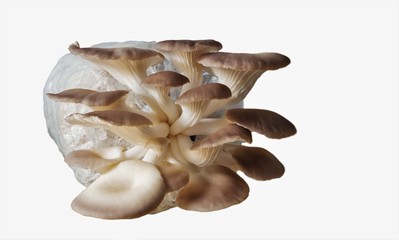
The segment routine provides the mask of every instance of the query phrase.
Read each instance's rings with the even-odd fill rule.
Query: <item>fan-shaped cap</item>
[[[164,197],[166,188],[162,177],[159,171],[155,165],[139,160],[128,160],[118,164],[118,165],[102,175],[72,201],[72,208],[83,215],[88,216],[107,219],[122,219],[139,217],[149,213],[157,207]]]
[[[258,147],[250,147],[230,144],[225,146],[238,165],[240,170],[246,174],[247,176],[257,180],[269,180],[279,178],[284,174],[285,170],[284,165],[271,153],[265,149]]]
[[[78,88],[66,90],[57,94],[47,93],[50,98],[62,102],[66,102],[81,103],[91,107],[108,106],[114,103],[120,99],[124,96],[129,93],[129,91],[121,90],[110,91],[104,92],[100,92],[88,89],[83,89]]]
[[[215,53],[208,53],[204,54],[199,57],[198,62],[204,66],[208,67],[223,68],[232,69],[240,71],[257,70],[275,70],[286,66],[290,63],[290,59],[282,54],[276,53],[256,53],[254,54],[244,53],[213,52]]]
[[[282,116],[274,112],[268,110],[258,109],[231,109],[226,111],[225,118],[229,121],[235,123],[248,129],[257,132],[266,136],[270,138],[276,138],[276,139],[288,137],[293,135],[296,133],[296,129],[294,125],[288,120]]]
[[[111,59],[113,60],[117,59],[134,60],[140,60],[152,58],[156,58],[162,61],[164,58],[162,54],[153,50],[130,47],[116,48],[80,48],[79,42],[75,42],[69,46],[69,51],[74,54],[79,55],[83,57],[91,57],[103,60],[107,59]]]
[[[231,97],[231,93],[230,89],[226,86],[222,84],[218,83],[209,83],[194,88],[189,90],[179,97],[176,101],[177,104],[185,103],[217,99],[225,99]]]
[[[178,87],[183,85],[189,82],[189,79],[185,76],[176,72],[170,71],[162,71],[153,74],[144,79],[141,83],[143,85],[157,87]]]

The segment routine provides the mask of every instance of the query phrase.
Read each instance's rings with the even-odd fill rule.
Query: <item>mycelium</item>
[[[70,45],[69,50],[74,55],[67,55],[71,60],[59,63],[63,66],[54,70],[45,88],[45,113],[49,131],[64,155],[65,161],[75,172],[76,176],[87,188],[72,201],[72,208],[81,215],[107,219],[136,218],[147,214],[160,212],[176,206],[183,209],[206,212],[223,209],[240,203],[248,197],[249,187],[245,181],[237,172],[241,171],[248,177],[262,181],[281,177],[284,173],[284,167],[274,155],[265,149],[242,145],[252,143],[252,131],[273,139],[289,137],[297,133],[294,125],[281,115],[269,110],[233,108],[247,96],[257,80],[265,71],[278,69],[286,66],[291,62],[286,56],[276,53],[236,53],[216,52],[223,47],[219,42],[212,40],[168,40],[157,43],[127,43],[81,48],[77,42]],[[75,137],[80,144],[72,144]],[[89,129],[98,129],[102,132],[94,132]],[[57,116],[65,119],[58,122]],[[86,139],[90,144],[81,144]]]

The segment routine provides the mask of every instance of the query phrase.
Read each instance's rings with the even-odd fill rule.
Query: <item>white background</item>
[[[399,232],[398,98],[399,92],[398,60],[399,6],[398,1],[152,1],[1,1],[1,42],[0,175],[0,239],[7,239],[192,239],[219,238],[234,239],[399,239]],[[69,205],[72,200],[83,188],[74,178],[47,132],[42,107],[42,89],[49,74],[59,58],[66,53],[68,45],[77,40],[84,46],[109,41],[183,39],[197,39],[213,38],[224,43],[224,51],[241,52],[276,51],[289,56],[293,62],[286,68],[264,74],[246,100],[246,107],[271,109],[287,117],[297,126],[298,134],[288,139],[270,140],[254,134],[254,145],[266,147],[286,165],[286,174],[280,179],[267,182],[248,180],[251,190],[249,198],[243,203],[225,210],[209,213],[189,212],[177,209],[132,220],[108,221],[84,217],[72,211]]]

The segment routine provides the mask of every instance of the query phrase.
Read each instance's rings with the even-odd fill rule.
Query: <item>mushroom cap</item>
[[[158,206],[164,197],[166,188],[162,177],[159,171],[155,165],[139,160],[128,160],[120,163],[109,171],[103,174],[78,196],[73,201],[71,205],[74,210],[86,216],[108,219],[126,219],[139,217],[149,213]]]
[[[79,168],[93,170],[97,172],[101,172],[104,169],[113,165],[119,162],[121,160],[116,158],[114,159],[106,159],[99,153],[93,150],[77,150],[72,152],[65,156],[64,161],[72,168]]]
[[[79,43],[75,42],[69,46],[69,51],[74,54],[79,55],[86,57],[94,57],[103,60],[109,59],[113,60],[117,59],[136,60],[142,60],[152,58],[158,58],[163,61],[164,56],[160,53],[153,50],[130,47],[116,48],[80,48]]]
[[[231,97],[231,92],[229,88],[225,85],[218,83],[207,83],[189,90],[180,96],[176,101],[176,103],[187,103],[201,101],[206,100],[221,99],[225,99]]]
[[[78,113],[70,115],[65,120],[71,123],[72,122],[79,122],[96,123],[102,121],[110,124],[116,126],[145,126],[152,125],[152,122],[147,118],[139,114],[132,112],[120,110],[107,110],[105,111],[95,111],[84,114],[80,114]]]
[[[215,165],[212,165],[201,168],[199,172],[192,174],[190,177],[189,183],[180,190],[177,196],[176,201],[178,207],[188,210],[200,211],[204,212],[209,211],[213,211],[223,209],[239,203],[245,200],[248,196],[249,192],[249,188],[246,182],[237,174],[227,167]]]
[[[121,90],[110,91],[104,92],[100,92],[92,90],[76,88],[77,89],[72,89],[66,90],[57,94],[47,93],[47,96],[57,101],[66,102],[81,103],[91,107],[102,106],[107,106],[112,104],[124,96],[129,93],[129,91]]]
[[[211,53],[206,53],[202,55],[198,58],[198,63],[199,63],[206,67],[223,68],[227,69],[231,69],[240,71],[259,70],[276,70],[283,67],[287,66],[290,62],[289,58],[281,54],[277,53],[257,53],[253,54],[247,53],[239,53],[217,52]]]
[[[189,82],[189,79],[185,76],[176,72],[172,71],[161,71],[148,76],[141,83],[142,85],[158,87],[178,87],[183,85]]]
[[[284,165],[271,153],[265,149],[258,147],[250,147],[230,144],[224,147],[228,150],[239,166],[240,170],[249,177],[250,177],[256,180],[261,180],[261,181],[274,179],[283,176],[285,169]]]
[[[252,140],[251,132],[247,129],[235,124],[231,124],[214,133],[209,135],[206,137],[194,142],[190,149],[193,150],[200,148],[214,147],[225,144],[226,143],[238,141],[245,141],[251,144]]]
[[[274,112],[268,110],[258,109],[230,109],[225,112],[225,118],[230,122],[232,122],[244,127],[252,131],[254,131],[264,135],[270,138],[278,139],[288,137],[293,135],[296,133],[296,129],[294,125],[288,120],[282,116]]]
[[[223,45],[219,42],[214,40],[208,39],[206,40],[167,40],[158,42],[155,46],[158,50],[166,52],[173,51],[183,51],[187,52],[196,51],[204,49],[206,49],[209,51],[217,51],[221,49]]]

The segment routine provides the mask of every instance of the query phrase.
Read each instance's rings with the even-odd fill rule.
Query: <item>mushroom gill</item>
[[[92,63],[129,89],[106,91],[76,87],[56,93],[46,92],[47,98],[65,105],[82,104],[92,110],[65,114],[64,120],[67,124],[93,129],[104,129],[111,132],[130,144],[129,148],[118,144],[99,148],[78,148],[66,155],[64,160],[72,169],[81,169],[94,172],[99,176],[72,201],[72,209],[85,216],[107,219],[117,219],[136,218],[151,213],[157,213],[173,207],[203,212],[220,210],[241,203],[249,196],[249,187],[245,180],[246,177],[261,181],[269,180],[281,177],[285,171],[284,165],[271,153],[264,148],[244,146],[241,143],[252,144],[252,131],[261,134],[271,139],[282,139],[296,134],[296,127],[284,117],[270,110],[233,108],[231,107],[245,98],[264,71],[278,69],[286,66],[291,62],[286,56],[276,53],[262,53],[252,54],[216,52],[222,48],[222,44],[214,40],[168,40],[157,43],[152,49],[130,47],[98,48],[81,48],[78,43],[71,44],[69,48],[71,53]],[[170,61],[178,72],[162,69],[151,73],[148,69],[164,61]],[[205,82],[202,75],[204,71],[212,71],[219,79],[215,82]],[[127,99],[131,96],[138,98],[144,104],[132,106]],[[211,115],[216,111],[222,110],[220,116]],[[237,171],[243,172],[246,176],[241,177]]]

